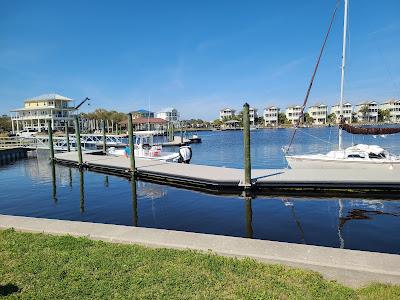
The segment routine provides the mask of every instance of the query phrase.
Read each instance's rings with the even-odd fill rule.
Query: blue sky
[[[164,107],[175,106],[181,113],[183,118],[197,117],[211,120],[217,118],[219,109],[226,106],[238,108],[246,101],[260,110],[271,103],[283,107],[289,104],[302,103],[309,79],[336,0],[226,1],[183,1],[39,1],[0,0],[0,112],[4,113],[21,106],[23,99],[46,93],[55,92],[79,100],[88,97],[93,99],[91,107],[84,106],[86,111],[99,107],[124,111],[146,108],[156,111]],[[381,100],[400,97],[400,0],[369,1],[350,0],[349,30],[350,34],[345,96],[349,101],[356,102],[368,99]],[[343,15],[342,2],[310,98],[310,103],[321,102],[332,104],[337,101],[339,93],[341,42]]]

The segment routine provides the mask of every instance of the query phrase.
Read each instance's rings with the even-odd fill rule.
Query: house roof
[[[166,124],[167,122],[166,120],[159,118],[149,118],[142,117],[134,119],[133,120],[133,124]],[[125,125],[129,122],[126,120],[124,120],[118,124]]]
[[[322,103],[315,103],[314,105],[310,106],[310,108],[313,107],[326,107],[328,106]]]
[[[365,101],[358,103],[357,106],[363,105],[378,104],[376,101]]]
[[[349,102],[344,102],[343,105],[353,105]],[[340,103],[338,103],[332,106],[333,107],[340,106]]]
[[[266,109],[279,109],[279,107],[272,105],[265,108]]]
[[[235,109],[229,108],[224,108],[219,111],[222,111],[228,110],[233,111],[237,111]]]
[[[149,114],[153,114],[153,112],[143,109],[140,109],[132,112],[133,113],[147,114],[151,113]]]
[[[383,103],[384,104],[391,104],[400,103],[400,99],[390,99],[388,100]]]
[[[40,101],[57,100],[70,101],[74,100],[58,94],[52,93],[50,94],[45,94],[31,98],[26,99],[25,102],[32,102]]]

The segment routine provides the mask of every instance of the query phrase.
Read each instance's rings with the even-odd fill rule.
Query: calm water
[[[165,186],[143,182],[132,183],[126,179],[89,172],[81,172],[76,169],[56,165],[54,176],[46,157],[16,161],[12,164],[0,167],[0,213],[5,214],[117,224],[247,237],[280,241],[394,253],[400,254],[400,201],[386,200],[305,198],[283,197],[260,197],[250,200],[246,200],[238,196],[216,196]],[[200,134],[203,139],[203,144],[193,145],[194,155],[193,162],[212,165],[235,167],[242,167],[242,148],[241,132],[205,132]],[[252,130],[253,146],[253,168],[285,167],[285,163],[280,149],[287,142],[290,130]],[[336,141],[337,132],[333,129],[308,129],[307,134],[301,134],[295,147],[297,151],[311,152],[317,149],[326,151],[333,147],[309,136],[309,134],[316,135],[326,140]],[[372,142],[382,145],[390,145],[395,151],[400,142],[398,138],[391,137],[383,138],[378,137]],[[346,135],[346,143],[351,142]]]

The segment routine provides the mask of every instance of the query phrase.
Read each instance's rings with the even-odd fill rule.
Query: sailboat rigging
[[[340,94],[340,107],[338,145],[338,150],[331,151],[326,154],[296,155],[287,155],[294,138],[298,124],[302,116],[301,115],[295,129],[288,148],[287,147],[285,157],[288,163],[291,168],[310,169],[321,169],[325,168],[336,169],[358,168],[365,169],[400,169],[400,157],[392,154],[379,146],[375,145],[370,145],[360,144],[343,149],[342,131],[344,130],[352,134],[362,134],[381,135],[385,134],[400,133],[400,128],[369,128],[355,127],[345,123],[343,117],[344,87],[345,68],[346,58],[346,36],[348,24],[348,0],[344,0],[344,13],[343,36],[342,58],[341,71]],[[306,101],[312,85],[313,77],[306,95]],[[305,104],[304,103],[302,111],[303,112]],[[326,41],[325,37],[324,46]]]

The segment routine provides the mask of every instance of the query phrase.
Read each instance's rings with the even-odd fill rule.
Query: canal
[[[85,171],[58,165],[53,170],[47,159],[49,153],[43,152],[36,158],[19,160],[9,164],[0,166],[0,213],[13,215],[116,224],[225,235],[352,249],[375,251],[400,254],[400,200],[331,198],[322,196],[315,198],[304,198],[288,196],[258,197],[251,199],[244,199],[238,195],[228,196],[211,195],[177,188],[140,181],[132,183],[123,178]],[[242,147],[241,132],[204,132],[199,134],[203,139],[203,144],[193,145],[194,154],[193,163],[232,167],[242,167]],[[290,134],[290,130],[252,130],[252,155],[254,168],[277,168],[286,167],[281,149]],[[308,130],[307,135],[297,140],[296,151],[326,151],[334,147],[336,130],[328,128]],[[372,142],[384,146],[389,146],[396,151],[395,146],[400,145],[398,137],[374,137]],[[313,136],[332,142],[331,144],[320,141]],[[348,144],[353,142],[346,136]],[[360,140],[354,143],[371,141]]]

